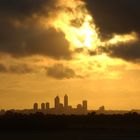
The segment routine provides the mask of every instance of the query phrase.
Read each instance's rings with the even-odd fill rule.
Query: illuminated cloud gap
[[[94,19],[86,7],[86,3],[84,1],[80,0],[68,0],[70,1],[64,0],[57,0],[56,5],[56,11],[50,12],[49,25],[47,21],[47,27],[49,26],[55,28],[58,32],[60,31],[64,33],[65,35],[66,40],[70,43],[72,51],[78,48],[83,48],[87,50],[91,50],[96,51],[98,50],[98,47],[108,47],[113,45],[114,46],[120,44],[122,44],[132,42],[136,42],[138,39],[138,35],[134,32],[132,32],[128,34],[118,35],[120,34],[115,34],[109,39],[105,41],[101,40],[99,30],[95,24]]]

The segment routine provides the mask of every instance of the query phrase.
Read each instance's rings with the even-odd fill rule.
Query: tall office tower
[[[77,110],[80,111],[78,110],[82,110],[82,105],[80,104],[77,105]]]
[[[33,108],[35,112],[38,111],[38,103],[34,103]]]
[[[44,111],[45,109],[45,103],[42,103],[41,106],[41,110]]]
[[[59,109],[60,101],[60,100],[59,96],[56,96],[54,100],[55,104],[55,109]]]
[[[50,108],[50,104],[48,103],[46,103],[46,110],[49,110]]]
[[[87,107],[87,101],[85,99],[83,102],[83,108],[86,112],[88,108]]]
[[[68,96],[66,94],[64,97],[64,108],[68,108]]]

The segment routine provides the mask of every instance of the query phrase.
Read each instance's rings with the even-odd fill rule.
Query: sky
[[[135,109],[140,109],[140,85],[139,87],[140,79],[140,18],[140,1],[138,0],[66,0],[0,0],[0,109],[17,109],[32,108],[33,103],[38,102],[39,104],[43,102],[50,102],[52,108],[54,105],[54,96],[59,95],[62,103],[64,94],[69,95],[69,103],[74,107],[83,100],[88,100],[88,107],[93,110],[103,105],[108,109],[126,110]]]

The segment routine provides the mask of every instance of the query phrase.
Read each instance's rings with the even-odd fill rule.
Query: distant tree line
[[[136,113],[129,113],[122,115],[106,115],[102,114],[98,115],[97,116],[95,112],[90,113],[87,115],[75,116],[77,115],[45,115],[42,113],[30,114],[26,114],[14,113],[9,111],[2,115],[0,117],[0,130],[3,131],[18,131],[22,130],[26,131],[33,130],[41,130],[52,131],[65,130],[63,131],[69,130],[73,130],[71,131],[78,130],[87,131],[100,132],[104,132],[108,131],[108,132],[133,133],[139,133],[140,135],[140,115]]]

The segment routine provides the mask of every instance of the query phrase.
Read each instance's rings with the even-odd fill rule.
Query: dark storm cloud
[[[89,49],[89,55],[92,56],[98,55],[104,53],[105,53],[109,56],[113,58],[118,58],[122,59],[126,61],[134,62],[135,63],[139,63],[140,61],[140,41],[138,40],[137,42],[121,43],[115,45],[103,47],[99,46],[101,47],[98,47],[98,53],[94,51],[90,51]]]
[[[128,61],[136,62],[140,62],[140,42],[136,42],[138,43],[125,44],[121,44],[123,45],[109,47],[107,51],[108,54],[113,57],[121,58]]]
[[[97,24],[100,29],[102,34],[119,33],[127,33],[133,31],[139,32],[140,34],[140,1],[138,0],[86,0],[87,6],[90,11],[93,15]]]
[[[64,79],[70,79],[76,77],[77,77],[75,72],[73,72],[75,71],[70,68],[66,67],[62,64],[56,64],[51,67],[47,67],[47,75],[53,78],[61,80]]]
[[[25,29],[21,27],[20,29],[18,28],[19,29],[14,28],[9,25],[6,27],[2,29],[2,31],[0,37],[0,51],[3,52],[9,53],[13,56],[18,56],[18,57],[22,56],[38,54],[41,55],[45,55],[56,58],[70,58],[71,53],[69,50],[69,46],[68,42],[64,39],[64,35],[62,33],[58,33],[53,29],[46,30],[42,30],[37,27],[35,27],[31,25]],[[6,31],[5,32],[5,28],[8,30]]]
[[[100,29],[101,34],[103,38],[111,38],[112,34],[116,33],[117,34],[124,34],[129,33],[133,31],[139,34],[140,34],[140,1],[138,0],[86,0],[87,6],[87,7],[93,16],[97,25]],[[101,51],[106,52],[109,56],[123,59],[129,61],[135,62],[140,60],[140,41],[139,41],[135,43],[129,43],[121,44],[113,46],[108,46],[108,48],[101,48]],[[91,52],[90,55],[97,55],[95,54]]]
[[[49,7],[53,7],[53,4],[55,0],[0,0],[0,16],[2,16],[6,18],[19,18],[21,19],[26,18],[32,15],[33,14],[43,14],[41,13],[45,14],[47,13],[46,11],[46,7],[49,11]]]
[[[48,16],[47,15],[49,10],[53,7],[53,2],[56,0],[4,0],[0,0],[0,52],[3,52],[11,54],[13,56],[17,56],[36,55],[36,54],[40,55],[44,55],[59,59],[63,58],[64,59],[68,59],[71,57],[71,53],[69,49],[69,44],[65,39],[65,38],[64,34],[59,32],[59,34],[56,30],[52,29],[44,29],[38,22],[39,18],[43,16],[44,17]]]

